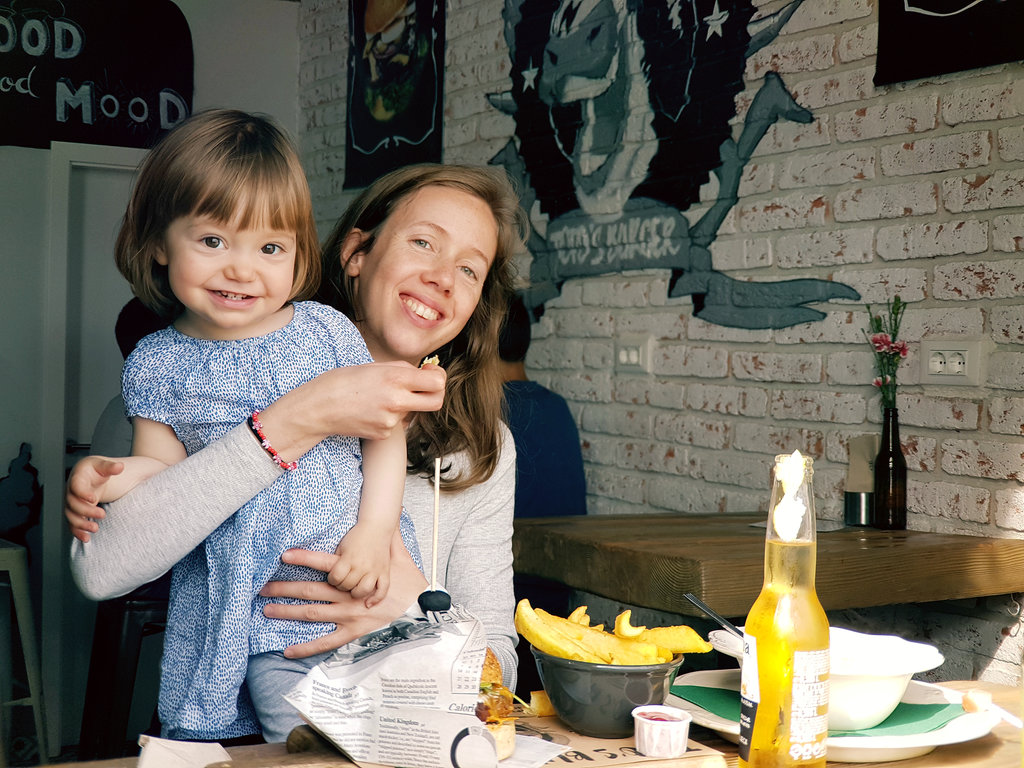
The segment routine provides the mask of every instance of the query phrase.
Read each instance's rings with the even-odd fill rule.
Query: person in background
[[[521,298],[517,296],[510,303],[499,341],[508,425],[517,448],[515,516],[521,518],[586,514],[586,487],[580,439],[574,418],[564,398],[536,382],[530,381],[526,373],[525,362],[531,339],[531,325],[529,315]],[[522,574],[515,574],[514,581],[516,600],[528,599],[532,605],[565,616],[571,591],[563,585]],[[528,699],[529,692],[540,688],[539,676],[526,642],[518,645],[519,669],[517,694]]]

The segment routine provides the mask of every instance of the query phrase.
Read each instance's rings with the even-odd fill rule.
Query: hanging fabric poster
[[[0,137],[0,144],[48,149],[51,140],[145,148],[190,114],[193,94],[193,64],[191,35],[185,16],[171,0],[103,0],[0,0]]]
[[[1024,4],[1019,0],[882,0],[879,4],[878,50],[874,83],[880,85],[905,81],[1024,59]]]
[[[352,0],[350,7],[350,25],[351,41],[348,68],[347,148],[344,188],[363,188],[385,172],[416,162],[440,162],[442,147],[443,73],[445,38],[445,14],[443,0]]]

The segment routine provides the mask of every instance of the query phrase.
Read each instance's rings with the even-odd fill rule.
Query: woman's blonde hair
[[[185,309],[171,290],[166,267],[156,262],[157,253],[163,247],[168,227],[179,217],[194,215],[208,216],[221,223],[232,222],[243,228],[263,226],[296,232],[296,256],[291,299],[310,298],[319,286],[321,271],[320,254],[309,188],[298,156],[288,137],[267,118],[234,110],[217,109],[196,113],[169,132],[142,162],[115,246],[115,263],[141,301],[164,319],[172,322]]]
[[[488,205],[497,225],[497,252],[483,284],[480,300],[465,327],[452,341],[436,352],[448,375],[444,405],[438,413],[416,413],[407,432],[409,472],[419,474],[431,474],[434,457],[443,457],[465,449],[470,457],[470,470],[457,477],[446,475],[443,482],[446,490],[457,491],[488,479],[496,467],[500,453],[499,434],[503,403],[502,385],[497,348],[499,334],[515,279],[514,256],[523,245],[528,223],[509,178],[502,168],[426,164],[409,166],[387,174],[365,189],[343,213],[323,247],[324,279],[318,298],[342,311],[358,324],[366,310],[358,304],[357,277],[349,276],[341,259],[347,235],[358,228],[364,237],[358,251],[370,254],[382,226],[404,200],[426,186],[450,187],[475,196]]]

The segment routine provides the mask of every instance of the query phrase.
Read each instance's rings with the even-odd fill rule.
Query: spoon
[[[735,625],[712,609],[692,593],[684,593],[684,597],[709,617],[717,622],[726,630],[737,637],[743,639],[743,632],[738,629]]]

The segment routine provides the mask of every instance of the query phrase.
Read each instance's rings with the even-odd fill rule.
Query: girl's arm
[[[129,592],[163,574],[247,501],[274,482],[283,471],[272,462],[246,424],[241,424],[221,439],[145,481],[104,511],[93,503],[68,495],[68,514],[101,520],[88,543],[72,542],[72,571],[82,591],[91,599],[106,599]],[[297,459],[329,434],[340,434],[379,439],[401,430],[407,412],[439,410],[443,400],[445,375],[440,368],[418,369],[406,363],[381,363],[333,369],[292,390],[260,413],[265,433],[285,460]],[[71,495],[81,467],[87,472],[89,464],[79,462],[68,483]]]
[[[327,581],[332,585],[350,591],[355,599],[365,599],[368,608],[381,601],[388,591],[391,541],[398,528],[399,517],[401,513],[407,463],[405,434],[396,430],[390,437],[382,440],[362,440],[362,486],[357,522],[344,536],[337,550],[340,559],[328,573]]]

